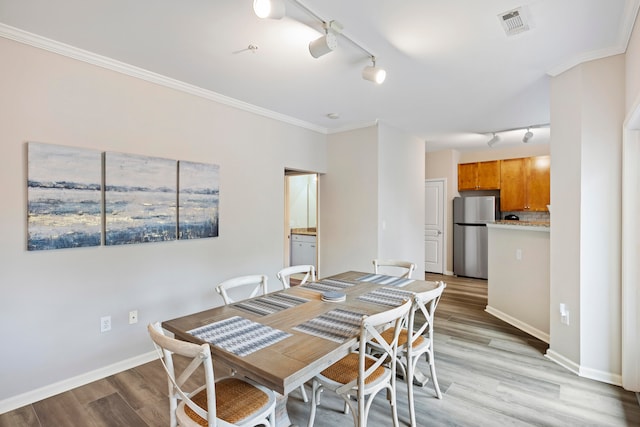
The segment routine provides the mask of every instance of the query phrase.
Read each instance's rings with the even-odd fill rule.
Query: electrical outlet
[[[137,310],[133,310],[129,312],[129,324],[134,324],[138,322],[138,312]]]
[[[522,249],[516,249],[515,256],[517,260],[522,260]]]
[[[560,311],[561,319],[561,323],[567,325],[569,325],[569,311],[565,303],[560,303],[559,309]]]
[[[106,332],[111,330],[111,316],[102,316],[100,320],[100,328],[101,332]]]

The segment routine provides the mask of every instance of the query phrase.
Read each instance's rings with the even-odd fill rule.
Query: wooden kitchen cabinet
[[[501,179],[500,160],[471,163],[458,164],[458,191],[479,190],[491,190],[500,189]]]
[[[501,165],[500,206],[501,211],[547,211],[547,206],[550,202],[550,156],[538,156],[534,157],[503,160]]]

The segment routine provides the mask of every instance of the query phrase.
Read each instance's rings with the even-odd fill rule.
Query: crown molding
[[[260,107],[193,85],[119,61],[50,39],[0,23],[0,37],[12,40],[90,64],[126,75],[216,102],[265,117],[323,134],[329,134],[326,128]]]
[[[629,41],[633,31],[637,15],[640,8],[640,0],[626,0],[625,9],[623,13],[623,21],[619,33],[617,45],[611,48],[598,50],[575,56],[568,61],[548,71],[547,74],[553,78],[564,72],[576,66],[586,62],[620,54],[625,53],[627,49]]]
[[[356,123],[355,123],[327,130],[327,134],[334,134],[351,131],[370,127],[378,125],[378,120],[373,121]]]

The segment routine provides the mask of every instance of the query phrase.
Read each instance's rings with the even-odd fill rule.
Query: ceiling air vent
[[[526,14],[522,8],[517,8],[498,15],[498,17],[504,29],[507,36],[511,36],[529,30],[530,28]]]

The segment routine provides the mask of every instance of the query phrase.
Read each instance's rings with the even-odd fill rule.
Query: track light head
[[[525,133],[522,141],[524,142],[522,143],[528,143],[531,138],[533,137],[533,133],[530,130],[530,128],[527,128],[527,132]]]
[[[337,46],[337,39],[335,35],[331,32],[327,32],[326,34],[313,41],[309,42],[309,52],[314,58],[318,58],[334,50]]]
[[[375,57],[371,57],[373,66],[367,66],[363,69],[362,74],[363,79],[368,80],[377,84],[382,84],[386,78],[386,71],[383,69],[376,66]]]
[[[494,131],[492,138],[488,141],[487,142],[488,146],[491,147],[497,142],[499,141],[499,137]]]
[[[285,7],[284,0],[254,0],[253,5],[254,12],[259,18],[280,19],[284,17],[285,13]]]

